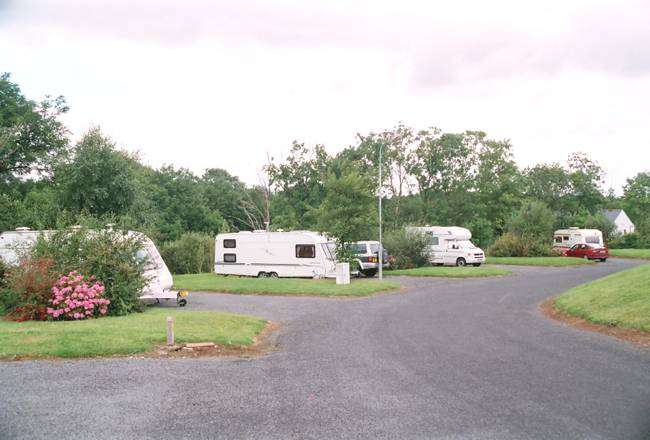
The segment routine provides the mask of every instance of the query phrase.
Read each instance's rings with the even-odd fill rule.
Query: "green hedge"
[[[174,274],[179,274],[202,273],[212,272],[214,268],[214,261],[215,243],[214,238],[210,234],[191,232],[181,235],[180,239],[163,243],[160,247],[160,251],[163,258],[170,271]]]

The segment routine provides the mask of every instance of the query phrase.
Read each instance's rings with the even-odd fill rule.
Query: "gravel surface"
[[[191,294],[188,309],[220,310],[251,314],[282,322],[277,351],[257,359],[209,358],[183,359],[115,359],[72,361],[33,361],[0,363],[0,439],[131,439],[240,438],[249,439],[370,438],[515,439],[650,439],[650,351],[597,333],[582,332],[541,316],[537,303],[574,286],[641,263],[615,259],[589,267],[553,268],[517,267],[514,275],[487,279],[399,279],[412,287],[405,292],[350,300],[208,294]]]

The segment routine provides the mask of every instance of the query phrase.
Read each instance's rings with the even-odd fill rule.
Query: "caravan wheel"
[[[270,275],[265,272],[259,272],[257,276],[259,278],[266,278]]]
[[[271,272],[267,275],[271,278],[277,278],[279,277],[277,273],[275,272]]]

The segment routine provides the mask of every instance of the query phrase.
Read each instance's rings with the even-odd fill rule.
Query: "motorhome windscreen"
[[[461,248],[465,248],[470,249],[476,248],[476,247],[471,241],[467,240],[458,240],[457,242]]]

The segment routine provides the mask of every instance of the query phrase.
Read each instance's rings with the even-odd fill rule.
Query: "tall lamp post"
[[[383,255],[382,232],[382,167],[382,154],[383,144],[381,141],[379,144],[379,169],[378,173],[379,177],[378,192],[378,212],[379,234],[379,244],[378,267],[378,276],[379,280],[383,280]]]

